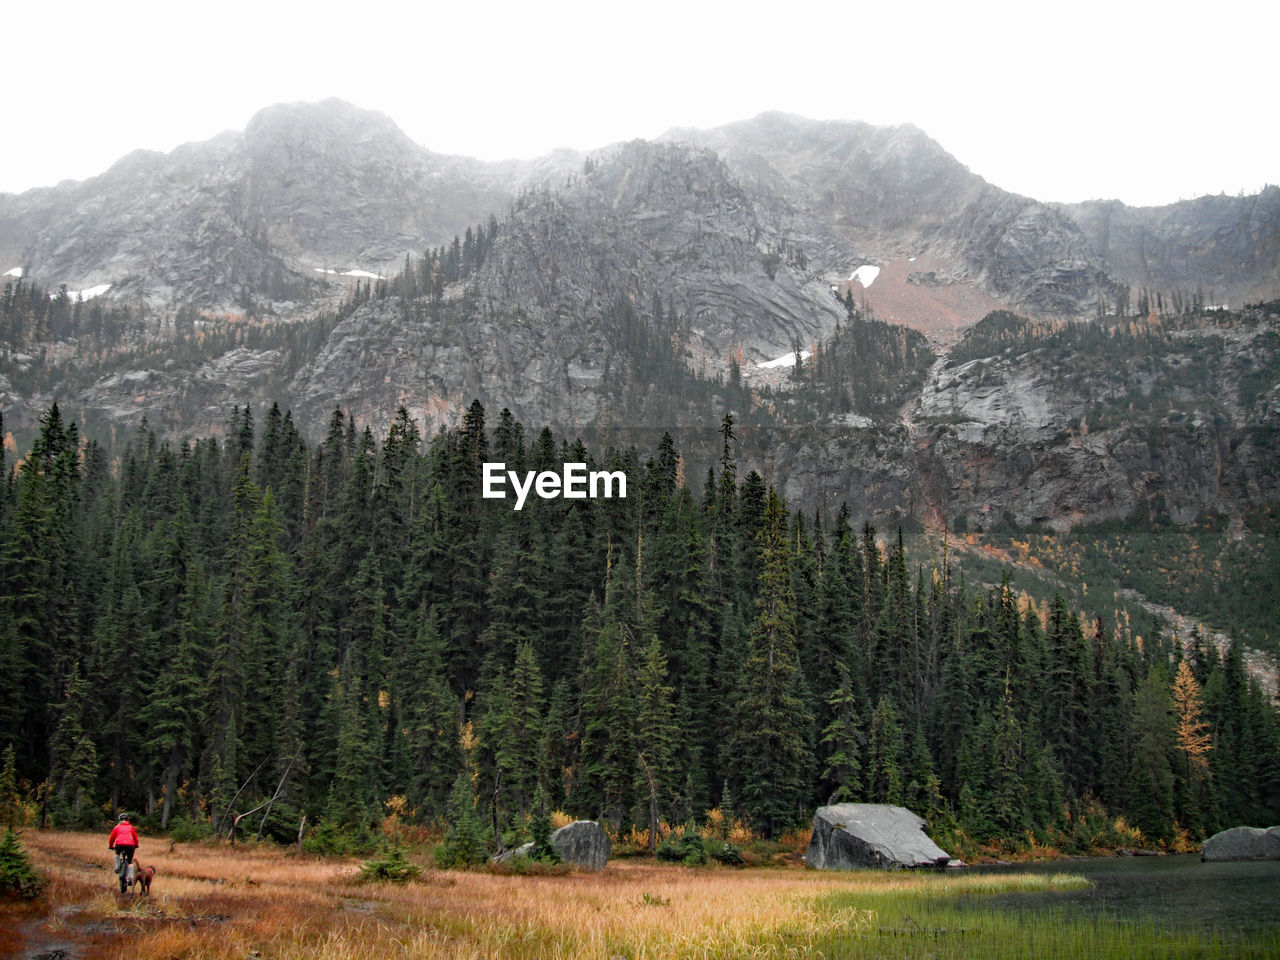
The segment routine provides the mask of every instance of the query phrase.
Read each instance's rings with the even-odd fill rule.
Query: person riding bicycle
[[[120,892],[125,894],[128,883],[129,868],[133,861],[134,852],[140,844],[138,835],[127,814],[121,814],[108,839],[108,849],[116,851],[116,872],[119,876]]]

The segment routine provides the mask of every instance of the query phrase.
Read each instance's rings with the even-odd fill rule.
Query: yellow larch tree
[[[1200,688],[1187,662],[1183,659],[1179,664],[1172,692],[1172,702],[1177,722],[1176,733],[1178,749],[1185,755],[1189,774],[1205,774],[1208,769],[1208,756],[1212,745],[1207,723],[1201,719],[1202,706]]]

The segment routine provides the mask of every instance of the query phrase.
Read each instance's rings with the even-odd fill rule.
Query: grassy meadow
[[[249,958],[473,958],[523,960],[564,957],[639,960],[672,958],[899,957],[1272,957],[1280,955],[1280,936],[1261,943],[1221,943],[1206,935],[1051,913],[1031,918],[980,906],[983,895],[1068,890],[1089,884],[1064,866],[1063,874],[821,872],[796,869],[689,868],[636,860],[614,861],[600,874],[502,875],[486,871],[427,871],[406,885],[360,883],[360,860],[296,856],[279,848],[144,841],[137,860],[157,869],[151,897],[116,895],[104,838],[98,834],[27,831],[22,842],[49,882],[44,898],[33,905],[0,904],[0,954],[26,957],[61,948],[71,957],[141,960]]]

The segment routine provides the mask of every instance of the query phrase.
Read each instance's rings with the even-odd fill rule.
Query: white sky
[[[1061,4],[973,2],[784,2],[739,4],[660,0],[624,5],[584,2],[332,3],[328,0],[279,10],[271,0],[194,5],[151,2],[46,3],[11,3],[0,21],[5,40],[0,75],[3,90],[0,192],[93,176],[138,147],[164,150],[243,126],[258,109],[275,102],[339,97],[389,115],[410,137],[432,150],[495,159],[536,156],[560,145],[587,150],[622,139],[655,137],[671,126],[713,126],[776,109],[816,118],[916,124],[968,167],[1000,187],[1046,200],[1121,199],[1130,204],[1165,203],[1206,193],[1253,191],[1280,180],[1280,126],[1273,119],[1280,79],[1274,53],[1280,5],[1253,0],[1204,3],[1077,0]]]

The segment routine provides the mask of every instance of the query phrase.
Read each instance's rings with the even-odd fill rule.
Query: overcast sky
[[[1159,204],[1208,193],[1253,192],[1280,179],[1280,125],[1274,121],[1280,78],[1273,50],[1280,28],[1277,3],[1225,1],[1195,4],[1081,0],[1062,4],[967,2],[721,3],[486,2],[313,4],[278,11],[268,0],[195,5],[132,2],[80,4],[51,1],[9,5],[0,21],[5,37],[0,74],[5,89],[0,193],[96,175],[136,147],[164,150],[243,126],[257,110],[272,103],[336,96],[389,115],[408,135],[433,151],[496,159],[536,156],[560,145],[587,150],[623,139],[655,137],[671,126],[711,126],[778,109],[813,118],[916,124],[973,171],[998,186],[1044,200],[1120,199],[1131,204]]]

